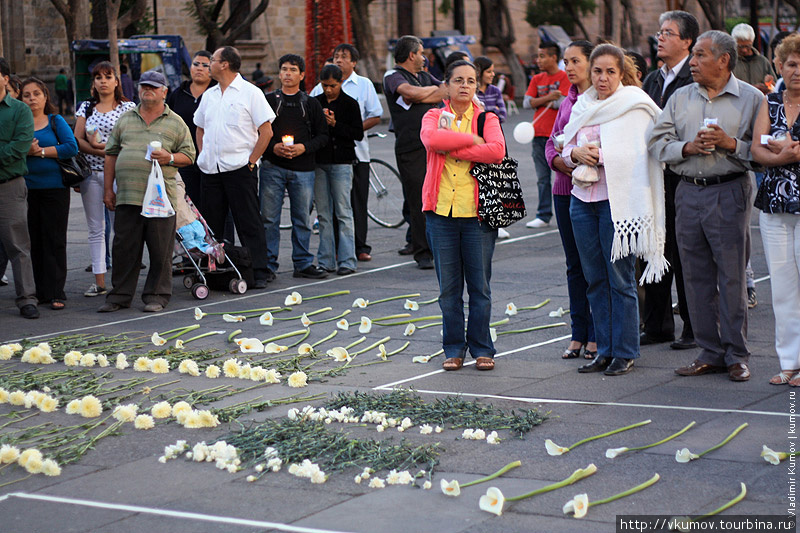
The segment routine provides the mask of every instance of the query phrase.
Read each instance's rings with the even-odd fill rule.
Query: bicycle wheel
[[[397,228],[403,225],[405,221],[402,214],[403,200],[402,186],[400,180],[400,176],[397,170],[387,163],[378,159],[370,159],[370,187],[367,213],[370,218],[380,225],[389,228]]]

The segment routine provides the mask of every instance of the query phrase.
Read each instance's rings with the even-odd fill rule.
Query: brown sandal
[[[478,357],[476,360],[476,369],[484,371],[493,370],[494,366],[494,359],[489,357]]]
[[[464,359],[459,357],[451,357],[453,358],[448,358],[444,360],[442,366],[445,371],[456,371],[462,368]]]

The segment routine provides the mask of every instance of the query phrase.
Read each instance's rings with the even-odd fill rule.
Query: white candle
[[[294,137],[291,135],[286,135],[282,136],[282,143],[286,146],[292,146],[294,143]]]

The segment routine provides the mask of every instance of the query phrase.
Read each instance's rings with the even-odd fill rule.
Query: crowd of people
[[[668,343],[675,350],[700,349],[697,358],[674,372],[685,377],[725,371],[732,381],[748,381],[747,313],[757,303],[750,265],[750,215],[755,200],[770,275],[781,371],[769,383],[800,386],[800,236],[800,34],[787,34],[775,49],[775,67],[753,47],[755,33],[745,23],[729,33],[700,30],[696,18],[683,10],[662,13],[657,34],[659,67],[648,74],[642,58],[613,45],[574,41],[563,51],[553,43],[541,43],[537,58],[540,73],[532,78],[523,104],[534,109],[532,152],[539,194],[532,228],[546,228],[554,214],[565,254],[572,336],[561,357],[587,360],[577,371],[617,376],[630,372],[643,344]],[[60,161],[83,153],[92,172],[78,187],[86,216],[93,282],[84,295],[106,297],[99,313],[132,306],[145,244],[150,264],[141,297],[146,312],[159,312],[170,302],[176,217],[140,217],[153,161],[159,162],[170,204],[179,205],[184,188],[215,234],[233,240],[231,227],[250,256],[256,290],[277,279],[282,204],[289,196],[293,277],[316,279],[355,273],[358,263],[372,260],[366,234],[370,150],[365,132],[379,123],[383,110],[372,82],[354,72],[360,55],[351,44],[340,44],[320,73],[318,85],[306,93],[304,58],[288,53],[277,61],[280,89],[267,93],[241,76],[242,58],[233,46],[194,54],[189,79],[171,94],[161,72],[145,71],[138,81],[138,105],[124,94],[122,80],[108,61],[92,69],[91,98],[77,107],[74,132],[59,114],[64,82],[57,80],[58,108],[41,80],[31,78],[14,83],[7,60],[0,58],[0,240],[11,266],[21,316],[37,319],[39,303],[58,310],[65,308],[66,234],[71,191],[62,183]],[[405,35],[394,44],[394,65],[382,79],[391,119],[409,226],[404,255],[412,255],[421,270],[435,269],[440,289],[445,370],[460,370],[469,351],[479,370],[493,370],[495,349],[490,335],[492,254],[499,231],[478,217],[478,186],[471,173],[474,163],[499,163],[507,153],[502,127],[507,111],[490,58],[451,54],[441,81],[427,72],[422,41]],[[312,209],[317,208],[320,240],[316,254],[310,247]],[[682,331],[676,338],[672,282],[676,284]],[[470,296],[465,330],[463,285]]]

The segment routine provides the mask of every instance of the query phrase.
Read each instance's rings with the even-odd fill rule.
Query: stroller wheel
[[[232,279],[229,284],[229,289],[231,293],[236,294],[244,294],[247,290],[247,282],[243,279]]]
[[[183,277],[183,284],[185,288],[190,289],[191,289],[194,284],[194,280],[193,276],[187,275]]]
[[[195,284],[191,289],[192,294],[195,298],[199,300],[203,300],[207,298],[209,294],[209,290],[207,286],[203,284]]]

